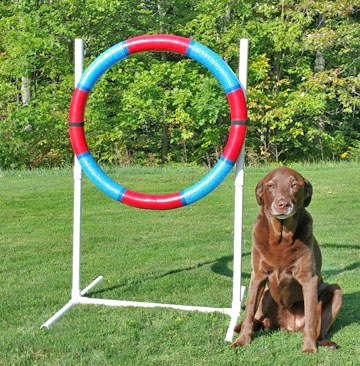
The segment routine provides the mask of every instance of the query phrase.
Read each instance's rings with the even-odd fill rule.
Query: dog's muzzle
[[[276,218],[281,220],[286,219],[294,215],[295,211],[295,209],[294,211],[295,206],[291,201],[283,200],[285,199],[281,199],[277,201],[274,201],[271,205],[271,214],[276,217]]]

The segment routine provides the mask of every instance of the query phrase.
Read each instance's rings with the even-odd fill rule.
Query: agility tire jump
[[[177,208],[196,202],[214,190],[226,177],[234,165],[241,150],[246,133],[247,115],[245,97],[241,85],[231,68],[214,52],[198,42],[179,36],[159,34],[135,37],[117,44],[103,53],[91,63],[82,76],[73,94],[69,112],[69,132],[73,150],[82,168],[92,182],[101,190],[112,198],[123,203],[139,208],[160,210]],[[87,145],[84,129],[84,116],[86,103],[90,92],[101,75],[117,62],[130,55],[145,51],[169,51],[186,55],[202,64],[214,74],[226,92],[231,112],[231,124],[229,137],[221,158],[210,172],[199,181],[190,187],[177,193],[156,195],[139,193],[125,188],[108,177],[98,165],[92,156]]]

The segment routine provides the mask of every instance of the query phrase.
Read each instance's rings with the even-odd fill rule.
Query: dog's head
[[[303,178],[297,171],[286,167],[282,167],[272,171],[257,184],[255,191],[258,204],[264,208],[270,214],[280,220],[286,219],[294,215],[300,208],[307,207],[310,203],[312,195],[312,186],[308,180]]]

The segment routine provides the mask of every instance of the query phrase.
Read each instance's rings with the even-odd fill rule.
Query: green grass
[[[343,307],[329,337],[341,346],[336,352],[320,348],[317,355],[301,354],[303,335],[268,331],[257,333],[250,346],[233,350],[224,340],[230,317],[218,313],[208,314],[162,309],[118,308],[77,305],[49,330],[40,330],[40,326],[69,300],[71,289],[72,255],[72,216],[73,194],[72,170],[0,171],[0,365],[147,365],[307,365],[360,365],[360,241],[360,170],[357,164],[328,164],[294,166],[313,183],[314,193],[309,209],[314,219],[314,230],[323,253],[323,273],[326,281],[339,284],[344,291]],[[144,211],[120,204],[107,197],[85,177],[83,187],[82,288],[86,286],[100,274],[105,279],[88,293],[90,297],[221,307],[230,307],[232,290],[233,202],[233,172],[213,193],[191,206],[171,211]],[[141,192],[160,193],[176,192],[190,186],[206,173],[206,169],[189,167],[109,169],[111,176],[125,187]],[[250,272],[251,226],[258,209],[253,192],[256,184],[271,167],[246,169],[244,219],[243,280],[248,287]]]

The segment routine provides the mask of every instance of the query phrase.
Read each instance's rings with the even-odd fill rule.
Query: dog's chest
[[[299,270],[299,266],[297,262],[296,256],[294,256],[287,250],[279,246],[270,252],[265,251],[260,262],[260,267],[262,271],[264,271],[267,276],[267,282],[272,296],[277,303],[280,304],[286,308],[290,308],[295,302],[302,300],[302,288],[296,278]]]
[[[268,275],[268,285],[271,294],[274,300],[286,308],[291,308],[294,303],[303,300],[302,293],[302,288],[298,281],[290,274],[286,272],[280,271],[274,271]]]
[[[299,259],[302,254],[299,246],[295,245],[290,246],[282,243],[278,245],[269,245],[263,246],[259,252],[260,254],[259,258],[260,264],[263,270],[270,272],[276,272],[279,277],[283,277],[294,276],[297,268]]]
[[[291,308],[294,303],[302,300],[302,288],[297,279],[297,277],[301,271],[301,264],[303,262],[299,259],[303,253],[296,245],[290,247],[282,244],[274,246],[267,246],[262,248],[261,255],[259,259],[258,267],[267,277],[267,283],[273,299],[279,304],[286,308]]]

